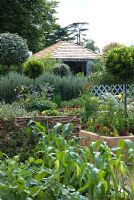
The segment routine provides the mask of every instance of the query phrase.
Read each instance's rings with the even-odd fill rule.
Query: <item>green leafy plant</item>
[[[115,78],[116,79],[123,84],[124,102],[124,107],[126,120],[125,124],[126,128],[128,126],[127,121],[127,100],[126,85],[127,83],[131,83],[134,79],[133,80],[134,74],[134,48],[133,46],[131,47],[125,47],[115,48],[107,52],[109,53],[106,54],[105,61],[106,67],[108,72],[114,76]]]
[[[35,86],[35,79],[40,76],[43,72],[44,65],[42,61],[41,61],[37,59],[33,58],[28,60],[24,63],[23,67],[23,71],[25,75],[32,79],[33,79],[34,83]]]
[[[89,118],[92,116],[93,117],[94,115],[94,118],[97,114],[98,109],[99,105],[100,102],[98,98],[94,96],[90,93],[87,91],[87,92],[81,95],[81,102],[83,111],[82,112],[82,117],[84,122],[86,122],[88,119]]]
[[[63,63],[59,63],[61,64],[56,64],[53,69],[53,73],[56,75],[59,75],[61,77],[66,76],[71,74],[70,69],[68,65]]]
[[[104,100],[100,100],[99,106],[98,108],[95,116],[93,115],[90,116],[88,122],[87,121],[88,130],[95,132],[101,135],[112,136],[124,136],[134,134],[133,125],[132,126],[134,119],[132,115],[132,113],[131,109],[128,113],[128,119],[127,124],[128,122],[128,126],[126,129],[125,124],[125,113],[123,108],[123,104],[117,96],[113,96],[112,94],[108,93],[103,96]]]
[[[73,135],[69,136],[72,130],[69,124],[65,125],[59,124],[55,126],[53,131],[47,133],[45,128],[38,122],[31,123],[33,126],[32,132],[36,134],[40,133],[40,139],[32,154],[24,162],[20,162],[19,156],[15,156],[12,158],[8,158],[4,153],[0,152],[0,178],[1,182],[0,187],[0,198],[10,200],[11,198],[15,200],[19,198],[23,200],[28,199],[62,199],[64,198],[68,200],[70,199],[87,200],[91,199],[96,200],[104,199],[115,200],[134,200],[134,182],[132,176],[134,160],[134,143],[129,140],[121,141],[118,146],[111,150],[104,142],[100,141],[92,143],[90,147],[82,147],[77,143],[79,142],[78,138]],[[131,163],[131,167],[128,167],[128,163]]]
[[[37,112],[27,112],[25,108],[21,105],[16,102],[15,102],[11,104],[0,103],[0,119],[4,121],[11,121],[16,117],[24,117],[33,116],[37,114]]]
[[[15,34],[7,33],[4,33],[0,34],[0,64],[9,68],[7,69],[10,70],[11,65],[15,65],[22,64],[29,56],[28,45],[27,47],[26,41],[22,39],[19,35]]]
[[[51,56],[47,55],[49,56],[45,56],[47,57],[41,59],[41,60],[44,64],[44,71],[47,72],[52,72],[55,65],[59,63],[59,61],[58,61]]]
[[[27,87],[23,85],[17,88],[16,89],[17,96],[18,102],[26,108],[26,110],[31,111],[37,110],[41,112],[44,110],[53,109],[55,109],[57,107],[56,104],[51,101],[52,95],[54,88],[47,83],[48,84],[40,85],[40,84],[35,86],[33,85]]]
[[[54,87],[54,96],[57,95],[59,95],[60,96],[62,101],[67,100],[73,99],[78,97],[80,93],[81,92],[85,90],[85,85],[86,85],[88,81],[87,77],[80,77],[78,78],[74,76],[70,76],[64,77],[57,76],[51,73],[48,73],[44,72],[41,76],[36,79],[36,81],[35,86],[39,84],[43,85],[48,83]],[[15,72],[10,72],[9,78],[8,76],[2,77],[0,79],[0,98],[1,102],[2,100],[6,102],[12,102],[16,100],[16,92],[15,90],[16,88],[21,86],[22,85],[29,86],[33,84],[33,80],[32,80],[23,74],[21,76],[19,73]]]

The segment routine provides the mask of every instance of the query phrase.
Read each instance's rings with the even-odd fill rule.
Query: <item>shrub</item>
[[[134,47],[122,47],[120,48],[114,48],[108,51],[107,56],[106,54],[105,62],[107,71],[115,77],[117,78],[118,82],[125,83],[131,81],[133,78],[134,80]]]
[[[128,116],[127,121],[128,126],[126,129],[125,125],[126,121],[125,117],[125,113],[123,109],[123,103],[115,96],[109,93],[106,93],[103,97],[104,99],[99,101],[99,107],[97,108],[95,118],[93,114],[91,115],[87,124],[88,124],[88,130],[95,132],[101,135],[112,136],[124,136],[132,134],[134,134],[133,121],[134,123],[134,117],[131,110],[128,112]]]
[[[88,92],[84,93],[81,97],[81,104],[83,109],[82,118],[85,123],[91,116],[94,117],[98,114],[97,113],[99,105],[100,102],[98,98],[92,95],[91,93]]]
[[[61,77],[65,76],[70,75],[71,71],[70,73],[70,69],[68,65],[63,63],[59,63],[61,64],[56,64],[53,69],[53,73],[56,75],[59,75]]]
[[[59,63],[59,61],[57,61],[57,60],[50,56],[46,56],[46,57],[41,59],[41,60],[44,64],[44,71],[47,72],[52,72],[55,65]]]
[[[23,70],[24,74],[35,81],[36,78],[40,76],[43,72],[44,65],[42,61],[34,58],[28,60],[24,63],[23,68]]]
[[[75,98],[77,98],[82,91],[85,90],[85,86],[87,83],[88,82],[87,77],[80,77],[78,78],[74,76],[63,77],[57,76],[53,74],[49,73],[43,73],[40,77],[36,79],[36,84],[43,84],[48,83],[54,87],[54,96],[57,95],[61,97],[61,100],[69,100]],[[9,78],[8,76],[2,77],[1,76],[0,83],[0,98],[1,102],[2,100],[6,102],[11,102],[15,100],[16,100],[16,92],[15,90],[17,87],[22,85],[29,86],[34,83],[33,82],[33,81],[24,75],[20,75],[20,74],[15,72],[11,72]]]
[[[28,47],[26,43],[21,37],[16,34],[7,33],[3,33],[1,34],[0,35],[0,64],[6,66],[8,66],[10,68],[11,65],[17,65],[23,63],[29,55]]]
[[[27,87],[23,85],[19,87],[21,88],[17,88],[17,94],[18,102],[23,105],[26,109],[26,110],[31,111],[37,110],[41,112],[41,111],[45,110],[52,109],[56,108],[56,104],[51,101],[50,100],[53,94],[52,95],[53,90],[53,86],[52,88],[49,84],[44,84],[42,85],[38,85],[34,86],[32,85],[28,87]]]
[[[0,103],[0,119],[4,121],[10,121],[14,120],[15,117],[25,117],[32,116],[36,114],[36,112],[27,112],[25,108],[16,102],[15,102],[11,104]]]

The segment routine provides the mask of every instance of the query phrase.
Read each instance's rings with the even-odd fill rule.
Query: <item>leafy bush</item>
[[[91,116],[94,117],[98,114],[97,113],[99,105],[100,102],[98,98],[92,95],[91,93],[87,92],[82,95],[81,96],[82,113],[82,119],[85,123]]]
[[[48,83],[54,87],[55,88],[54,92],[54,96],[58,94],[61,98],[61,100],[67,100],[75,98],[77,98],[82,91],[85,90],[85,85],[86,85],[88,81],[86,77],[76,78],[78,77],[73,76],[65,77],[61,78],[60,76],[56,76],[52,74],[48,73],[44,73],[36,80],[36,84],[43,84]],[[0,98],[1,102],[2,100],[6,102],[11,102],[15,100],[16,100],[16,92],[15,90],[16,88],[22,86],[20,85],[30,86],[34,82],[25,76],[15,72],[11,72],[9,76],[1,77],[0,82]]]
[[[118,78],[116,79],[122,83],[125,83],[131,81],[133,79],[134,75],[134,47],[122,47],[120,48],[114,48],[108,51],[107,56],[106,54],[105,62],[107,70],[107,71],[115,77]]]
[[[116,82],[113,76],[107,72],[105,64],[103,60],[103,59],[98,60],[100,61],[95,62],[92,66],[92,72],[89,76],[89,81],[91,85],[96,85],[96,84],[100,85],[98,84],[108,85],[115,84]]]
[[[37,114],[36,112],[32,112],[32,113],[26,111],[26,109],[24,109],[24,107],[19,104],[15,102],[11,104],[0,103],[0,119],[4,121],[11,121],[16,117],[22,117],[22,116],[24,117],[33,116]]]
[[[126,128],[125,124],[126,122],[125,113],[123,109],[123,103],[116,97],[111,94],[105,94],[103,102],[101,99],[99,102],[99,106],[96,111],[96,116],[92,115],[89,117],[88,126],[88,130],[95,132],[101,135],[112,136],[119,136],[117,135],[124,136],[134,134],[134,130],[133,125],[134,121],[134,117],[131,110],[128,113],[127,123],[128,125]]]
[[[26,43],[21,37],[16,34],[7,33],[3,33],[1,34],[0,35],[0,64],[10,67],[12,65],[17,65],[23,63],[29,55],[28,47]]]
[[[36,78],[40,76],[43,72],[44,65],[42,61],[39,60],[34,58],[33,60],[33,58],[28,60],[24,63],[23,68],[23,70],[24,74],[30,78],[35,80]]]
[[[49,110],[53,109],[52,110],[56,108],[57,106],[56,104],[49,100],[43,97],[34,96],[34,94],[25,104],[26,110],[31,111],[36,111],[34,110],[42,112],[43,110],[47,110],[51,109]]]
[[[44,98],[46,97],[48,99],[52,99],[54,91],[54,87],[48,83],[43,83],[45,84],[38,84],[34,86],[34,85],[27,86],[23,85],[19,86],[15,89],[17,97],[17,99],[24,101],[23,100],[25,101],[26,97],[27,99],[29,95],[35,95],[35,96],[37,95],[41,97],[45,97]]]
[[[70,72],[70,68],[67,64],[61,63],[57,64],[56,64],[53,69],[53,73],[56,75],[59,75],[61,77],[65,76],[70,75],[71,71]]]
[[[0,77],[5,75],[9,72],[9,68],[2,65],[0,65]]]
[[[47,73],[42,75],[41,76],[38,80],[37,78],[37,82],[48,82],[49,84],[54,86],[55,90],[55,94],[61,96],[61,100],[68,100],[79,97],[80,92],[81,92],[85,90],[85,86],[87,83],[88,82],[87,77],[80,77],[78,78],[74,76],[67,76],[62,77],[54,75],[54,74]]]
[[[22,200],[29,199],[68,199],[87,200],[91,199],[96,200],[102,199],[117,200],[121,199],[126,200],[134,200],[134,195],[133,186],[134,182],[131,174],[133,170],[134,162],[134,143],[128,140],[120,142],[117,148],[111,150],[104,142],[98,141],[91,144],[90,148],[87,147],[83,148],[78,143],[78,139],[74,136],[67,140],[65,139],[68,134],[70,129],[69,125],[63,126],[61,132],[61,125],[56,126],[52,132],[46,133],[45,128],[38,123],[37,122],[33,132],[37,134],[40,133],[41,137],[38,144],[34,150],[32,155],[23,163],[19,161],[19,155],[12,158],[5,157],[6,154],[0,153],[0,171],[1,169],[0,178],[1,182],[0,189],[0,198],[10,200],[11,198],[15,200],[22,199]],[[132,170],[127,166],[128,162],[131,163]],[[60,130],[60,134],[56,134],[58,130]]]
[[[26,109],[26,110],[31,111],[37,110],[41,112],[41,111],[45,110],[52,109],[56,108],[56,104],[54,103],[50,100],[52,96],[53,89],[49,84],[45,84],[43,85],[38,85],[34,86],[32,85],[28,87],[24,86],[22,86],[19,88],[17,88],[18,92],[20,89],[20,91],[21,92],[17,93],[18,102],[23,105]]]
[[[57,60],[50,56],[46,56],[46,57],[41,59],[41,60],[44,64],[44,71],[47,72],[52,72],[55,65],[59,63],[59,61],[57,61]]]
[[[80,97],[78,98],[67,101],[62,101],[61,104],[62,107],[68,106],[72,106],[70,107],[75,106],[82,105],[82,102]]]

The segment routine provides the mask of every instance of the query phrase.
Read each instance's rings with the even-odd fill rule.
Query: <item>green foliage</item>
[[[128,82],[132,80],[134,76],[134,47],[122,47],[120,48],[114,48],[109,51],[108,52],[105,59],[105,62],[108,73],[112,74],[112,75],[118,79],[118,81],[123,82]]]
[[[116,42],[112,42],[114,43],[107,44],[103,49],[103,56],[104,56],[109,52],[107,51],[111,50],[115,48],[119,48],[125,46],[121,44]]]
[[[53,73],[56,75],[59,75],[60,77],[67,76],[71,74],[70,69],[70,68],[67,64],[61,63],[57,64],[56,64],[53,69]]]
[[[88,127],[87,129],[91,131],[95,132],[101,135],[112,136],[119,136],[117,135],[123,136],[127,136],[133,134],[134,134],[134,127],[133,129],[134,118],[133,114],[131,110],[128,111],[128,115],[127,122],[128,126],[126,129],[125,122],[126,124],[125,113],[123,109],[123,104],[120,98],[119,100],[118,97],[113,95],[109,93],[108,93],[103,96],[104,99],[99,101],[99,105],[96,110],[94,114],[90,112],[91,115],[88,118],[88,124],[87,122]]]
[[[46,31],[50,34],[53,30],[56,24],[56,18],[54,15],[56,12],[55,8],[57,7],[57,1],[53,0],[33,0],[27,1],[23,0],[11,1],[5,0],[0,2],[0,33],[7,32],[14,33],[18,33],[19,35],[27,40],[29,48],[31,51],[35,52],[41,49],[45,46],[45,42],[44,33]]]
[[[32,111],[36,110],[42,112],[43,110],[47,110],[51,109],[49,110],[53,109],[52,110],[56,108],[57,106],[56,104],[49,100],[44,97],[32,96],[26,101],[26,103],[24,104],[26,108],[28,111]]]
[[[100,51],[98,47],[96,46],[95,45],[95,41],[90,39],[87,40],[87,38],[84,42],[83,46],[86,48],[88,48],[90,50],[98,52]]]
[[[37,134],[40,133],[41,137],[38,144],[34,150],[32,155],[23,163],[19,161],[19,156],[15,156],[11,158],[6,157],[1,151],[0,156],[0,171],[1,169],[0,178],[1,182],[0,187],[0,198],[10,200],[11,198],[15,200],[36,199],[40,200],[47,199],[87,200],[91,199],[96,200],[104,199],[115,200],[134,200],[134,192],[132,174],[134,162],[134,143],[128,140],[120,142],[118,148],[111,149],[103,142],[98,141],[91,144],[90,148],[88,147],[83,148],[78,143],[78,138],[74,136],[70,137],[66,141],[66,137],[70,134],[70,127],[68,124],[64,126],[57,124],[52,132],[46,133],[45,128],[36,122],[36,126],[32,131]],[[131,163],[132,170],[127,166],[128,162]]]
[[[48,109],[50,110],[46,110],[42,111],[42,115],[51,116],[60,116],[62,114],[55,109]]]
[[[19,117],[32,116],[36,115],[36,112],[32,112],[30,114],[30,112],[28,113],[24,107],[19,104],[15,102],[11,104],[0,103],[0,119],[4,121],[12,121],[15,117]]]
[[[23,70],[24,74],[30,78],[35,80],[35,79],[41,75],[43,73],[44,65],[42,61],[34,58],[30,59],[25,62],[23,66]]]
[[[47,57],[41,59],[41,60],[44,64],[44,71],[47,72],[52,72],[54,67],[58,62],[59,64],[59,61],[58,61],[52,57],[51,56],[47,56]]]
[[[92,65],[92,72],[89,76],[89,81],[91,85],[96,85],[96,84],[100,85],[98,84],[106,85],[106,84],[108,85],[116,83],[115,78],[111,74],[107,72],[104,61],[102,60],[104,59],[101,59],[99,60]]]
[[[45,32],[45,40],[46,46],[49,46],[56,43],[56,42],[63,41],[69,41],[74,40],[74,37],[73,37],[69,27],[70,26],[62,27],[58,24],[57,24],[54,29],[52,33],[50,35],[49,32]]]
[[[40,77],[36,79],[36,84],[40,84],[42,85],[46,83],[48,83],[54,87],[54,96],[57,95],[62,98],[60,99],[63,100],[67,100],[71,99],[76,98],[78,97],[81,91],[85,90],[85,86],[87,83],[87,77],[80,77],[78,78],[74,76],[65,77],[61,78],[60,76],[55,76],[54,74],[48,73],[43,73]],[[1,77],[0,82],[0,98],[1,102],[2,100],[6,102],[11,102],[15,100],[16,100],[16,92],[15,90],[16,88],[21,86],[22,85],[29,86],[33,84],[33,81],[27,77],[18,73],[14,72],[12,72],[8,75],[10,76]]]
[[[0,66],[0,77],[5,75],[8,74],[9,70],[9,68],[5,66],[1,65]]]
[[[81,98],[75,98],[77,99],[73,99],[69,101],[62,101],[61,104],[62,107],[71,106],[71,107],[74,106],[82,105],[82,103]]]
[[[0,35],[0,64],[6,66],[10,67],[12,65],[17,65],[23,63],[29,55],[28,48],[27,44],[26,43],[21,37],[16,34],[7,33],[3,33],[1,34]]]
[[[91,93],[87,92],[82,95],[81,96],[81,102],[83,111],[82,112],[82,118],[85,123],[88,119],[89,118],[92,116],[94,116],[94,118],[97,114],[98,109],[99,105],[99,103],[100,103],[98,98],[92,95]]]
[[[24,86],[23,85],[18,88],[16,88],[17,98],[18,98],[18,102],[26,108],[26,110],[31,111],[37,110],[41,112],[41,111],[51,109],[53,109],[57,107],[55,103],[54,103],[50,100],[53,94],[52,95],[54,88],[48,84],[43,84],[45,85],[38,85],[34,86],[32,85],[28,87]]]
[[[74,37],[75,42],[78,44],[82,44],[83,41],[85,36],[86,36],[86,33],[84,32],[88,31],[88,28],[84,26],[86,26],[90,24],[86,22],[76,22],[74,23],[73,23],[67,26],[67,29],[70,33],[70,37],[71,35],[73,39]]]

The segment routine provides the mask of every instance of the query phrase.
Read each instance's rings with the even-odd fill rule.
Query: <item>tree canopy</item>
[[[56,24],[56,17],[53,15],[56,13],[55,9],[57,5],[57,1],[55,0],[32,0],[28,1],[24,0],[2,0],[4,1],[0,1],[0,33],[7,32],[14,33],[18,33],[22,38],[27,39],[28,46],[31,51],[35,52],[41,49],[45,46],[45,39],[44,34],[46,31],[50,34],[53,30]]]
[[[98,51],[99,52],[100,51],[98,47],[95,45],[95,41],[90,39],[86,40],[85,39],[84,46],[84,47],[94,51]]]
[[[105,55],[109,52],[108,51],[114,48],[121,47],[125,46],[121,44],[116,42],[112,42],[110,43],[105,46],[104,46],[103,50],[103,54]]]
[[[7,33],[4,33],[0,34],[0,64],[5,66],[9,66],[10,67],[12,65],[22,64],[26,59],[29,55],[28,47],[25,40],[24,40],[19,36],[16,34]]]
[[[108,51],[108,52],[105,58],[105,62],[107,70],[110,73],[120,81],[125,83],[129,81],[134,78],[134,47],[121,47],[119,48],[114,48]]]

